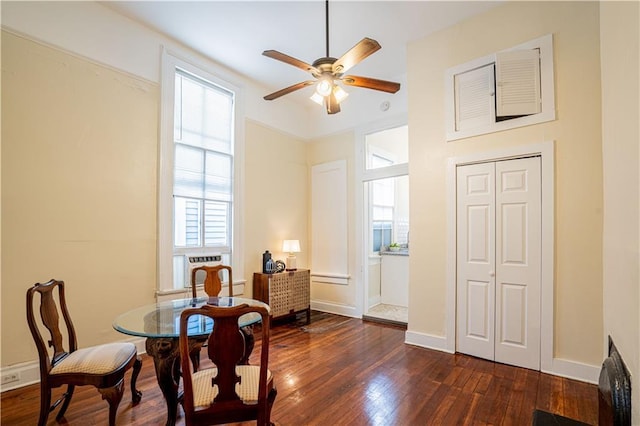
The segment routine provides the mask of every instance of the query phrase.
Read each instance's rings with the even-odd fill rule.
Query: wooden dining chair
[[[186,425],[204,425],[230,423],[257,420],[258,426],[271,425],[270,418],[271,410],[277,393],[272,373],[268,369],[270,326],[269,314],[266,307],[243,305],[232,307],[223,307],[208,305],[183,311],[180,318],[180,347],[184,394],[182,401]],[[195,372],[190,369],[189,356],[189,340],[187,331],[189,318],[195,315],[207,316],[213,319],[213,329],[208,339],[208,357],[214,366]],[[261,338],[260,365],[245,365],[241,364],[245,349],[245,338],[239,327],[239,317],[254,311],[261,316]]]
[[[38,426],[46,425],[49,414],[62,402],[62,406],[56,417],[56,421],[62,419],[69,405],[75,386],[90,385],[95,386],[109,405],[109,426],[115,425],[116,413],[124,391],[124,375],[129,368],[133,367],[131,382],[132,401],[135,406],[141,399],[141,393],[136,388],[136,381],[141,369],[142,362],[133,343],[110,343],[88,348],[78,349],[75,331],[66,303],[64,282],[53,279],[43,284],[37,283],[27,291],[27,321],[36,345],[39,357],[41,398]],[[55,403],[51,404],[51,390],[67,384],[67,390]],[[39,305],[39,319],[34,313],[34,296],[37,292],[40,296]],[[67,333],[64,337],[59,322],[61,313]],[[51,339],[44,339],[42,333],[46,327]],[[65,338],[67,347],[64,346]],[[53,349],[51,354],[49,348]]]
[[[205,293],[211,297],[218,297],[222,289],[222,285],[221,272],[225,270],[228,271],[229,297],[233,297],[233,286],[232,267],[225,265],[217,265],[213,266],[201,266],[193,269],[191,275],[192,297],[197,298],[197,286],[199,283],[197,277],[203,275],[199,272],[204,272],[204,279],[203,281]]]
[[[191,275],[192,298],[197,298],[197,286],[203,283],[205,292],[210,297],[218,297],[222,289],[222,278],[221,276],[223,271],[228,271],[229,297],[233,297],[233,284],[232,267],[225,265],[216,265],[212,266],[201,266],[193,269]],[[201,349],[206,343],[206,338],[194,339],[196,343],[192,348],[190,356],[194,369],[197,371],[200,363],[200,353]],[[203,274],[205,278],[201,278]]]

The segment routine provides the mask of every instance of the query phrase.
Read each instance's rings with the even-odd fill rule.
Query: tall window
[[[203,249],[227,255],[231,254],[231,243],[233,187],[233,93],[210,82],[178,69],[175,75],[174,133],[174,178],[173,186],[174,208],[174,265],[180,268],[187,255],[195,253],[203,253]],[[180,283],[176,281],[174,287],[179,287]]]
[[[159,223],[160,244],[159,251],[160,291],[183,289],[190,286],[188,270],[188,258],[195,256],[221,255],[224,264],[232,264],[234,203],[235,103],[235,92],[207,73],[169,56],[162,71],[172,76],[163,76],[163,118],[164,132],[161,153]]]

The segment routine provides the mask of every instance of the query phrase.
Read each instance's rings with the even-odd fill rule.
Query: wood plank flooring
[[[404,329],[328,314],[313,312],[311,325],[305,326],[302,320],[276,324],[272,331],[270,367],[275,377],[278,393],[272,414],[272,422],[282,425],[530,425],[534,408],[543,409],[591,424],[597,424],[597,386],[553,376],[530,370],[498,364],[460,354],[452,355],[404,344]],[[117,425],[162,425],[166,419],[166,405],[157,384],[152,360],[145,355],[137,387],[143,392],[142,403],[132,408],[129,388],[130,372],[126,377],[125,395],[119,407]],[[39,404],[39,385],[34,385],[1,394],[1,425],[33,425],[37,423]],[[62,423],[70,426],[107,425],[108,405],[92,387],[77,388],[70,406]],[[54,426],[57,410],[50,415],[48,424]],[[183,417],[178,418],[178,425],[184,425]],[[203,367],[209,361],[203,356]]]

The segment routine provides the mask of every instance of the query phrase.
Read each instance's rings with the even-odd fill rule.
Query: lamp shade
[[[294,253],[300,252],[300,247],[299,240],[284,240],[283,242],[283,246],[282,248],[283,252]]]

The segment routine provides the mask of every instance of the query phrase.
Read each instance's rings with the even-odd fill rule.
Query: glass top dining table
[[[180,316],[183,311],[190,308],[198,308],[208,304],[223,307],[232,307],[246,304],[252,306],[263,306],[270,312],[269,306],[257,300],[237,297],[198,297],[172,300],[149,304],[130,310],[116,317],[113,323],[113,328],[119,332],[129,335],[142,337],[146,338],[145,346],[147,354],[153,358],[158,383],[167,403],[167,426],[174,426],[176,422],[178,402],[180,398],[179,385],[180,378],[179,357]],[[207,316],[195,315],[189,319],[187,332],[190,344],[195,349],[199,359],[199,350],[213,329],[213,320]],[[261,321],[261,315],[255,312],[251,312],[240,317],[238,324],[245,340],[245,352],[243,362],[247,363],[254,344],[252,325]]]
[[[252,306],[265,306],[269,311],[269,306],[259,301],[253,299],[234,297],[201,297],[170,300],[146,305],[131,310],[120,315],[113,321],[113,328],[124,334],[149,338],[178,338],[180,333],[179,326],[180,316],[183,311],[190,308],[198,308],[207,304],[225,307],[238,306],[244,304]],[[189,319],[187,335],[192,337],[205,336],[211,332],[213,325],[213,320],[207,317],[196,315]],[[260,315],[254,312],[242,316],[239,320],[239,327],[247,327],[260,321]]]

